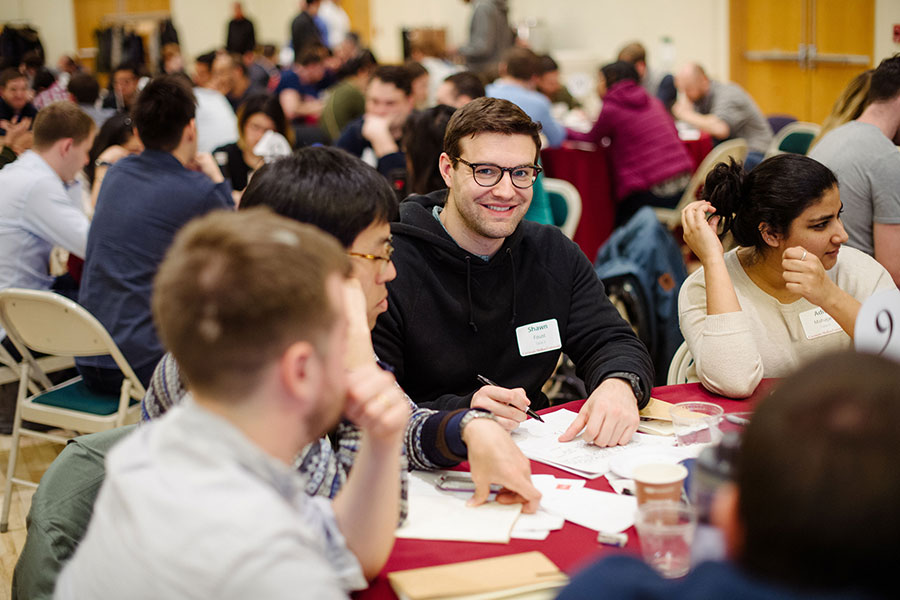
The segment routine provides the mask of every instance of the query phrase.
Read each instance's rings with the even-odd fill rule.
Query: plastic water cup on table
[[[665,501],[652,501],[639,505],[636,520],[636,524],[644,561],[664,577],[669,578],[678,578],[687,574],[691,565],[691,550],[697,523],[695,514],[692,508],[683,502]]]
[[[721,439],[720,423],[724,412],[723,408],[713,403],[695,401],[697,402],[683,402],[674,405],[669,409],[678,446],[690,446],[698,444],[718,443]]]

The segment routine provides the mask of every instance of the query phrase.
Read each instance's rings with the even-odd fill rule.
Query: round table
[[[513,539],[507,544],[397,539],[387,563],[368,589],[354,594],[354,598],[375,599],[396,597],[387,579],[388,572],[472,560],[535,550],[542,552],[569,575],[601,557],[619,553],[640,554],[640,549],[635,528],[628,529],[629,542],[623,549],[601,545],[596,542],[597,532],[566,521],[561,530],[551,531],[546,540],[533,540]],[[697,383],[658,387],[652,391],[652,397],[672,403],[691,401],[708,401],[722,406],[726,413],[749,411],[769,387],[769,382],[764,382],[749,400],[734,400],[713,394]],[[551,474],[559,478],[572,478],[577,476],[532,460],[532,473]],[[586,487],[604,491],[612,491],[605,477],[586,481]],[[539,412],[546,413],[565,408],[577,411],[584,402],[580,401],[556,406]],[[468,463],[463,463],[460,468],[468,471]]]

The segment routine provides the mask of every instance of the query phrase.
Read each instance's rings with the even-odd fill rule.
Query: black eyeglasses
[[[537,176],[543,168],[532,165],[522,165],[514,167],[503,167],[490,163],[471,163],[459,157],[454,158],[471,168],[475,182],[482,187],[492,187],[500,182],[504,173],[508,172],[513,186],[520,189],[526,189],[533,186]]]

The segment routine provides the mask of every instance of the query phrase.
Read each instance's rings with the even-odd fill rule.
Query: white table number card
[[[855,346],[857,351],[881,355],[900,362],[900,290],[892,289],[879,291],[866,300],[862,306],[858,315],[855,326]]]

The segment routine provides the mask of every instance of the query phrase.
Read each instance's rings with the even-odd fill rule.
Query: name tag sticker
[[[516,333],[520,355],[524,357],[536,354],[561,349],[561,340],[558,327],[558,323],[556,319],[551,319],[545,321],[537,322],[516,328]]]
[[[842,331],[841,326],[827,313],[821,308],[816,308],[798,314],[807,339],[813,339]]]

